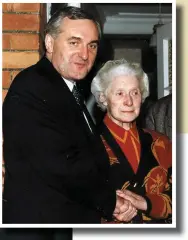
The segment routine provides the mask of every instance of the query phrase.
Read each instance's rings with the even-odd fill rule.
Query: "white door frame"
[[[169,23],[162,26],[157,29],[157,72],[158,92],[158,99],[169,94],[169,88],[168,90],[169,84],[169,40],[172,40],[172,23]]]

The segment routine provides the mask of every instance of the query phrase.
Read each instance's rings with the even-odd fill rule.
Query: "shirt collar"
[[[73,88],[76,83],[74,81],[65,79],[64,77],[63,79],[67,85],[71,92],[72,92]]]
[[[125,130],[125,129],[118,125],[114,122],[111,119],[108,115],[107,113],[103,120],[105,124],[110,131],[114,137],[118,136],[123,139],[125,134],[129,134],[136,138],[136,139],[140,139],[139,138],[136,125],[136,121],[134,122],[133,122],[132,126],[129,130]]]

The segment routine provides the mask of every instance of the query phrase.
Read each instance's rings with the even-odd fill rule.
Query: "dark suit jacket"
[[[85,120],[76,103],[75,99],[62,78],[52,65],[48,59],[44,57],[37,64],[30,67],[21,72],[14,80],[5,99],[3,106],[3,129],[4,143],[3,150],[6,168],[5,181],[3,200],[3,223],[99,223],[102,214],[110,218],[115,207],[115,192],[111,187],[108,181],[108,173],[109,165],[107,155],[99,136],[95,135],[91,135]]]
[[[149,110],[145,120],[145,127],[149,129],[156,130],[154,131],[160,132],[166,135],[172,140],[172,96],[171,94],[169,95],[164,97],[160,99],[153,105],[151,107]]]

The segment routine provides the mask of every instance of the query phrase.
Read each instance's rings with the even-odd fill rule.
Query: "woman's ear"
[[[52,53],[53,52],[54,40],[54,39],[51,35],[47,34],[45,37],[45,44],[46,50],[48,53]]]
[[[99,95],[99,101],[105,106],[107,106],[107,99],[104,93],[102,92],[100,92]]]

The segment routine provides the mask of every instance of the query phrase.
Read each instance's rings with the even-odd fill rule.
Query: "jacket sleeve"
[[[151,147],[152,147],[152,151],[159,164],[160,165],[156,167],[151,170],[148,174],[145,180],[146,184],[146,192],[147,192],[146,196],[149,200],[151,204],[151,209],[150,207],[149,215],[154,218],[161,218],[163,219],[170,218],[172,214],[172,145],[171,143],[166,136],[153,133],[154,142],[153,143]]]

